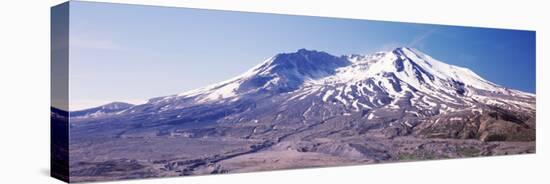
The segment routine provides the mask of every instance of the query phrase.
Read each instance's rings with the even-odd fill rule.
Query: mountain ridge
[[[369,55],[362,55],[354,54],[350,55],[334,56],[322,51],[300,49],[293,53],[281,53],[267,59],[261,63],[240,75],[228,80],[178,94],[150,99],[147,104],[164,102],[192,98],[195,103],[221,102],[238,100],[239,96],[254,93],[289,93],[302,88],[312,89],[317,86],[355,82],[368,82],[366,84],[383,83],[384,92],[394,96],[402,96],[401,91],[435,93],[444,92],[446,98],[453,98],[453,95],[463,96],[465,95],[475,100],[485,100],[484,94],[502,94],[528,98],[536,96],[534,94],[506,88],[486,80],[467,68],[446,64],[433,58],[415,49],[404,47],[399,47],[388,52],[379,52]]]

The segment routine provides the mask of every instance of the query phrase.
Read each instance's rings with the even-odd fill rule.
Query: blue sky
[[[301,48],[325,51],[334,55],[351,54],[366,54],[401,46],[413,47],[447,63],[470,68],[484,78],[501,85],[533,93],[535,92],[535,32],[526,31],[477,28],[343,19],[220,11],[131,5],[96,3],[72,1],[70,19],[70,90],[71,110],[95,106],[114,101],[124,101],[134,103],[144,102],[148,98],[175,94],[200,87],[236,76],[275,54],[283,52],[293,52]]]

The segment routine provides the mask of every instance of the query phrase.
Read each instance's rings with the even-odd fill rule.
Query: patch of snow
[[[338,95],[336,96],[335,97],[336,101],[337,100],[346,106],[348,105],[348,102],[340,96]]]
[[[449,119],[451,120],[449,121],[461,121],[464,119],[460,117],[453,117]]]
[[[322,102],[327,102],[328,98],[335,92],[333,90],[329,90],[325,92],[325,94],[322,99],[324,101]]]
[[[368,120],[370,120],[376,117],[375,116],[373,113],[370,113],[367,117]]]

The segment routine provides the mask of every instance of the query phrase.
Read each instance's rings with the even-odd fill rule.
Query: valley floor
[[[156,177],[226,173],[232,173],[286,169],[338,166],[440,159],[535,153],[535,142],[484,142],[477,140],[447,139],[425,139],[408,136],[402,136],[389,139],[382,139],[370,137],[357,137],[336,140],[325,138],[318,138],[306,140],[282,140],[278,142],[262,140],[227,138],[196,138],[174,137],[139,138],[123,138],[71,144],[71,182]]]

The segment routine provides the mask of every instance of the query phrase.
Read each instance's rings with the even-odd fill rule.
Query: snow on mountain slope
[[[370,55],[353,55],[340,57],[349,61],[348,65],[336,68],[333,75],[329,75],[315,79],[305,80],[300,89],[294,92],[303,99],[304,94],[310,94],[323,93],[318,95],[323,96],[323,101],[327,101],[331,96],[336,100],[347,106],[358,109],[358,105],[368,107],[374,106],[362,103],[360,98],[364,98],[372,104],[386,104],[382,102],[375,102],[375,97],[384,92],[394,103],[388,104],[396,109],[395,103],[400,99],[407,98],[414,103],[419,102],[428,104],[438,101],[460,105],[471,105],[477,101],[489,103],[496,103],[487,99],[507,99],[517,105],[525,108],[534,109],[532,102],[534,95],[504,88],[488,81],[466,68],[450,65],[437,60],[415,49],[407,48],[398,48],[388,52],[380,52]],[[386,101],[389,99],[378,98],[378,100]]]
[[[468,69],[443,63],[413,49],[405,48],[399,48],[389,52],[378,53],[374,55],[359,58],[353,56],[349,59],[354,61],[352,65],[346,68],[342,68],[338,74],[331,77],[321,82],[351,82],[363,80],[369,78],[384,78],[383,73],[392,73],[403,82],[418,90],[447,90],[449,87],[458,90],[465,85],[473,88],[491,91],[499,91],[501,87],[483,79]]]

